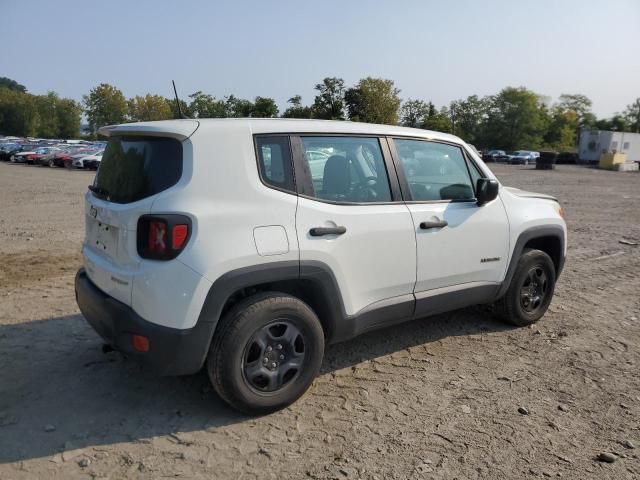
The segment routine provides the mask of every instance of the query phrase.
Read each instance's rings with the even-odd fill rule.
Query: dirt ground
[[[529,167],[497,165],[494,170],[504,184],[555,195],[563,202],[569,229],[569,254],[548,314],[534,328],[512,328],[499,323],[479,308],[466,309],[394,327],[328,348],[322,372],[308,393],[289,409],[261,418],[247,418],[226,407],[209,388],[205,374],[184,378],[158,378],[116,353],[101,353],[101,341],[78,313],[72,286],[83,233],[83,194],[93,173],[1,163],[0,168],[0,479],[149,478],[229,478],[502,479],[547,477],[609,479],[640,479],[640,298],[640,247],[620,243],[621,238],[640,240],[640,174],[607,172],[565,165],[554,171],[537,171]],[[614,464],[595,460],[602,451],[617,454]]]

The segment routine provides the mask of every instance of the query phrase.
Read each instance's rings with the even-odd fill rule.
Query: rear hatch
[[[138,257],[136,232],[139,217],[150,212],[154,201],[160,193],[176,185],[182,176],[183,166],[183,142],[198,126],[198,121],[180,120],[181,121],[143,123],[113,127],[100,131],[109,137],[98,172],[85,197],[85,241],[83,247],[84,265],[90,279],[104,292],[127,305],[131,305],[132,280],[142,260]]]

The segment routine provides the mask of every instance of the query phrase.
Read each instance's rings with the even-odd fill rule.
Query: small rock
[[[82,458],[78,463],[78,464],[81,468],[85,468],[89,466],[91,462],[90,463],[90,459],[85,457],[86,458]]]
[[[259,453],[266,456],[267,458],[272,459],[272,456],[270,452],[266,449],[262,447],[260,449],[259,447],[258,453]]]
[[[598,460],[604,462],[608,463],[612,463],[616,461],[617,460],[617,456],[611,453],[607,452],[603,452],[598,455]]]
[[[630,440],[625,440],[625,442],[623,444],[626,448],[631,449],[635,449],[635,447],[634,443]]]
[[[471,408],[467,405],[462,405],[461,408],[462,412],[466,414],[470,414],[471,412]]]
[[[568,406],[564,405],[565,404],[561,404],[559,405],[558,406],[558,410],[565,412],[568,412],[569,410]]]
[[[529,415],[529,411],[526,407],[522,406],[520,407],[518,407],[518,412],[523,415]]]
[[[558,332],[557,336],[560,337],[567,337],[568,335],[569,334],[565,331],[562,331]]]
[[[52,432],[56,430],[56,428],[55,426],[51,424],[48,424],[43,427],[43,428],[45,432]]]
[[[638,319],[636,316],[632,316],[631,315],[630,320],[635,321]]]
[[[419,473],[423,474],[427,473],[431,473],[435,470],[431,466],[425,463],[423,463],[416,466],[416,471]]]
[[[542,474],[545,477],[551,477],[552,475],[551,473],[547,471],[543,471]]]
[[[628,410],[630,407],[627,405],[623,403],[620,403],[620,407],[626,410]]]
[[[540,335],[542,334],[541,330],[537,329],[535,330],[535,334]]]

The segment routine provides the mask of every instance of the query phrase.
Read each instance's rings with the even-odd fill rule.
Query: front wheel
[[[320,368],[324,352],[324,332],[316,315],[308,305],[299,299],[283,293],[272,292],[257,295],[240,302],[225,315],[216,331],[208,357],[206,366],[209,378],[218,395],[232,407],[250,415],[263,414],[281,409],[296,401],[309,388]]]
[[[516,326],[525,326],[537,322],[546,312],[551,302],[554,292],[556,277],[554,264],[549,255],[542,251],[533,249],[526,249],[520,258],[517,267],[506,294],[496,304],[496,313],[503,320]]]

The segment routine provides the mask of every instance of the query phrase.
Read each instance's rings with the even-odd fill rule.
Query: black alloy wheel
[[[304,367],[305,359],[305,342],[302,334],[299,329],[286,319],[278,319],[272,323],[261,328],[251,338],[245,348],[243,359],[243,370],[244,378],[249,387],[259,392],[274,392],[280,390],[294,380]]]

